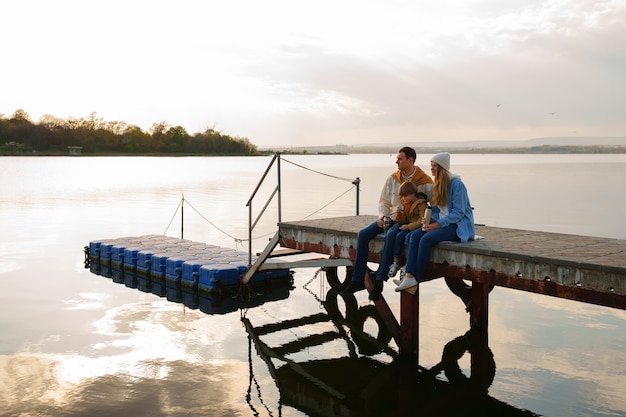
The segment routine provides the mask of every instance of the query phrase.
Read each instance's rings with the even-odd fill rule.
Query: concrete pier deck
[[[626,310],[626,240],[532,231],[484,226],[476,226],[477,239],[464,244],[443,241],[433,249],[426,279],[454,276],[488,285],[495,285]],[[361,215],[279,223],[281,247],[326,254],[332,257],[354,259],[358,231],[376,219],[374,215]],[[369,262],[379,263],[384,241],[380,236],[370,243]]]

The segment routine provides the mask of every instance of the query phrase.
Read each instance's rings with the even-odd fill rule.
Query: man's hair
[[[407,159],[410,158],[412,158],[414,162],[416,159],[416,152],[413,148],[406,146],[401,148],[400,148],[398,152],[400,153],[400,152],[404,153]]]

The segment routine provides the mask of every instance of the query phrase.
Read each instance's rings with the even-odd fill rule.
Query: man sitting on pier
[[[400,201],[398,191],[401,184],[406,181],[412,181],[417,187],[418,191],[430,196],[432,191],[433,179],[415,164],[416,152],[413,148],[405,146],[398,150],[396,162],[399,169],[388,176],[380,194],[378,219],[363,229],[358,233],[355,259],[351,282],[341,293],[347,295],[365,289],[364,281],[369,253],[369,242],[383,231],[385,217],[390,217],[393,224]],[[375,286],[370,294],[369,299],[374,301],[378,300],[382,291],[384,281],[388,279],[387,271],[393,259],[393,252],[385,251],[389,255],[382,259],[379,268],[379,273],[376,278]]]

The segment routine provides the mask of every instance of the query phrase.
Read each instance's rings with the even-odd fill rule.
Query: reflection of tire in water
[[[336,289],[330,289],[326,295],[326,299],[324,305],[328,313],[333,319],[344,320],[348,321],[350,318],[356,314],[358,305],[356,299],[353,294],[343,295]],[[345,316],[340,310],[338,302],[338,296],[342,298],[345,306]]]
[[[374,305],[367,305],[358,309],[355,314],[350,317],[349,322],[356,328],[352,333],[352,337],[359,349],[360,353],[367,355],[373,355],[383,350],[388,344],[391,339],[391,335],[387,329],[383,320]],[[377,327],[377,335],[371,335],[365,327],[366,322],[371,325],[372,319]]]
[[[344,288],[351,282],[352,276],[353,267],[349,266],[344,267],[329,267],[325,268],[326,276],[327,280],[331,287],[335,289],[340,290]],[[340,275],[342,275],[344,279],[340,279]],[[342,268],[339,270],[337,269]]]
[[[471,328],[467,333],[454,339],[446,344],[443,350],[441,362],[432,368],[431,372],[437,373],[443,370],[448,380],[451,384],[468,382],[468,379],[459,366],[458,362],[467,352],[471,355],[482,355],[485,361],[483,369],[475,369],[475,371],[482,373],[482,378],[472,374],[470,379],[485,384],[485,389],[491,385],[495,376],[496,366],[493,353],[486,343],[486,339],[481,336],[480,332]]]

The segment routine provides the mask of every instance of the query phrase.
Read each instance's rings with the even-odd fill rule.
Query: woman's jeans
[[[456,223],[448,226],[427,232],[422,231],[422,229],[417,229],[411,232],[406,236],[407,252],[407,260],[405,268],[405,272],[415,277],[417,281],[420,281],[430,261],[431,248],[436,244],[443,241],[460,241],[456,233],[457,227]]]

